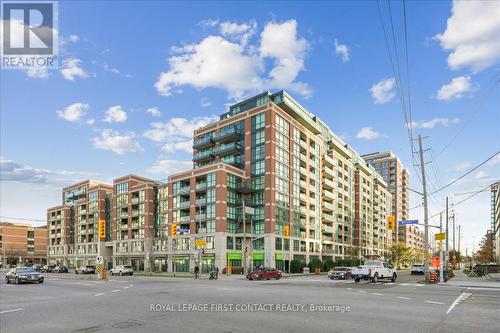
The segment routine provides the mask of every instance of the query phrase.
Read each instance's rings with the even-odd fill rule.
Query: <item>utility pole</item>
[[[458,228],[458,251],[462,256],[460,246],[461,230],[461,225],[459,225]],[[459,262],[459,266],[460,268],[460,264]]]
[[[248,274],[247,267],[247,253],[248,255],[247,246],[246,232],[245,205],[245,200],[242,200],[242,215],[243,229],[244,239],[243,243],[244,259],[243,267],[244,271],[244,275],[246,276],[247,272]]]
[[[443,242],[444,241],[440,240],[440,245],[439,247],[440,251],[439,252],[440,260],[439,271],[440,269],[439,281],[441,284],[444,280],[443,273]],[[440,216],[440,233],[442,233],[442,229],[443,225],[442,220],[443,216],[441,211]]]
[[[446,210],[445,216],[446,234],[445,238],[446,236],[445,242],[446,240],[445,252],[445,256],[446,262],[448,262],[449,250],[449,240],[448,242],[449,236],[449,212],[448,197],[446,197],[446,207],[445,212]]]
[[[456,244],[455,241],[455,230],[456,232],[455,223],[455,212],[453,211],[452,217],[453,221],[452,225],[453,231],[453,250],[455,254],[456,249],[455,244]]]
[[[428,216],[428,203],[426,183],[425,168],[424,158],[423,154],[422,141],[423,138],[419,133],[418,138],[419,148],[420,162],[422,178],[423,192],[424,215],[425,233],[425,253],[428,254],[429,250],[429,239]],[[429,270],[429,260],[426,254],[425,263],[425,271],[428,272]]]

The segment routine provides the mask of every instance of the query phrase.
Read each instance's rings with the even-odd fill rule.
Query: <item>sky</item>
[[[1,157],[0,216],[34,219],[36,225],[44,224],[46,208],[60,204],[62,187],[87,178],[108,181],[132,173],[159,180],[190,167],[192,130],[216,120],[231,104],[264,91],[286,90],[306,108],[324,120],[334,132],[361,154],[392,150],[410,171],[410,188],[422,192],[410,147],[407,128],[412,127],[413,136],[423,135],[429,192],[433,192],[464,174],[499,151],[500,106],[500,4],[496,2],[409,1],[406,6],[407,25],[405,41],[404,10],[402,3],[380,1],[380,14],[376,2],[278,2],[273,2],[74,1],[58,3],[59,70],[0,70],[0,153]],[[455,204],[500,178],[500,159],[498,155],[458,182],[430,196],[430,217],[443,209],[445,195]],[[490,193],[485,191],[454,207],[457,225],[462,225],[462,249],[472,250],[473,239],[477,245],[490,225]],[[422,220],[422,197],[412,192],[410,197],[411,217]],[[406,105],[407,117],[411,106],[411,121],[406,122],[402,105]],[[430,223],[439,224],[438,215]],[[380,15],[385,25],[385,37]]]

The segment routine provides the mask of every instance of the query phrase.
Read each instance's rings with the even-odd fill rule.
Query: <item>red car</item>
[[[278,280],[282,277],[282,273],[281,271],[274,268],[261,268],[248,273],[246,277],[247,279],[252,280],[274,279]]]

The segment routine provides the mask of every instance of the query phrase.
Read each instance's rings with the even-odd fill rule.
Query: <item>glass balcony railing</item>
[[[193,161],[196,162],[202,162],[207,161],[211,159],[215,158],[214,151],[214,149],[207,149],[209,150],[204,150],[200,152],[195,153],[193,156]]]
[[[193,141],[193,148],[196,149],[212,146],[215,144],[214,138],[213,134],[212,136],[205,136],[199,139]]]
[[[241,151],[242,148],[239,142],[233,142],[231,143],[230,143],[222,145],[215,149],[215,155],[222,156]]]
[[[239,128],[235,127],[229,127],[223,129],[218,133],[215,136],[215,141],[220,143],[222,142],[226,142],[231,140],[238,139],[241,137],[241,132]]]
[[[195,203],[197,207],[198,206],[205,205],[207,204],[207,199],[205,198],[199,198],[201,199],[196,199]]]
[[[207,186],[207,183],[205,182],[201,183],[197,183],[195,186],[195,190],[197,191],[201,191],[206,190]]]
[[[189,194],[190,192],[190,186],[182,186],[184,187],[180,187],[177,191],[177,194]]]
[[[178,207],[178,208],[182,209],[186,209],[190,207],[190,201],[182,201],[184,202],[179,202]]]

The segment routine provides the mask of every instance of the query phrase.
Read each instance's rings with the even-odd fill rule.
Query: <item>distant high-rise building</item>
[[[391,152],[378,152],[362,155],[362,156],[368,163],[374,167],[388,185],[390,193],[392,194],[392,214],[396,217],[396,221],[405,220],[409,219],[409,175],[408,171],[403,165],[399,158]],[[393,234],[393,241],[405,242],[407,246],[418,248],[422,245],[422,235],[418,227],[410,225],[400,226],[396,224],[397,232]]]

